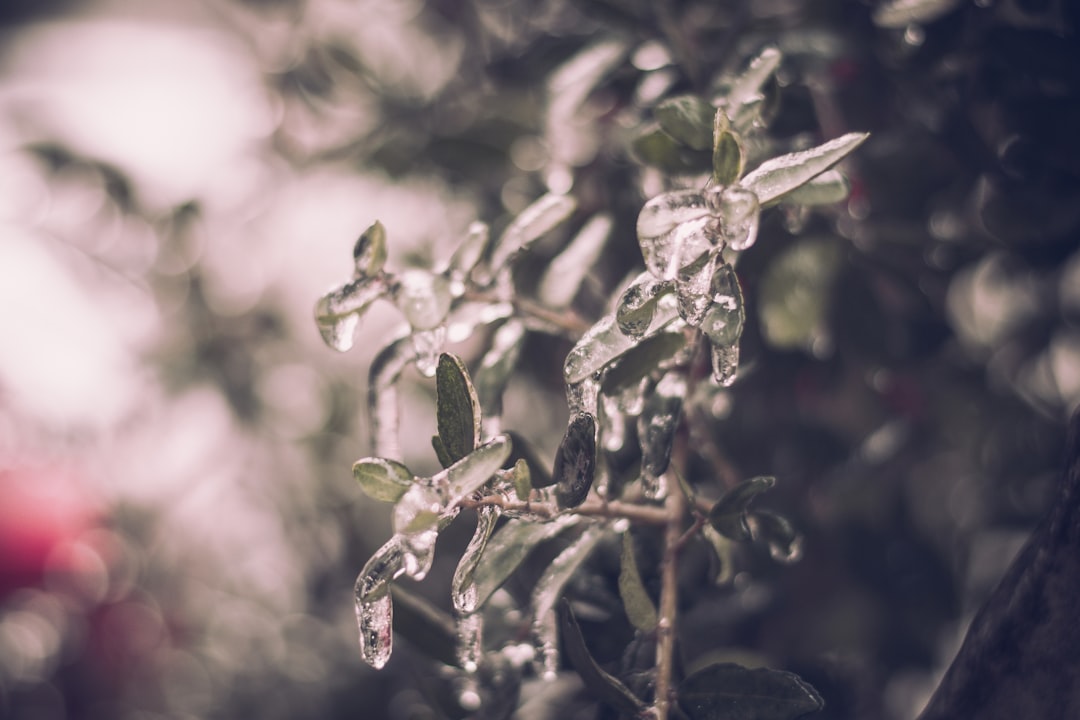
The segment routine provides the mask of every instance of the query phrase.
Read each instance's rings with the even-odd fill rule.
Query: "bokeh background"
[[[390,535],[387,509],[364,499],[351,480],[350,463],[370,452],[364,397],[369,359],[400,321],[391,307],[366,316],[356,351],[341,356],[324,346],[311,318],[314,299],[351,273],[351,242],[376,218],[388,228],[392,266],[427,265],[446,256],[474,218],[500,226],[546,189],[575,191],[585,212],[613,209],[617,229],[576,302],[580,312],[595,317],[611,287],[640,260],[631,228],[648,184],[626,149],[651,97],[697,89],[768,42],[786,52],[775,137],[829,137],[857,129],[874,133],[848,167],[855,188],[848,204],[806,217],[767,214],[759,241],[738,266],[752,315],[743,342],[744,376],[719,404],[710,451],[737,475],[778,475],[775,503],[806,532],[805,558],[792,568],[758,563],[734,587],[698,589],[685,609],[687,636],[754,653],[805,676],[827,697],[829,718],[912,718],[958,643],[963,625],[1050,501],[1064,442],[1064,420],[1080,400],[1080,77],[1076,7],[1065,0],[944,0],[925,24],[881,28],[872,3],[822,0],[708,1],[348,0],[3,0],[0,32],[0,717],[21,720],[203,718],[435,718],[439,668],[402,642],[381,675],[362,665],[357,649],[350,586],[363,561]],[[507,401],[508,422],[551,455],[566,419],[558,377],[567,342],[535,337]],[[572,102],[548,85],[553,72],[582,49],[608,39],[626,47],[626,63]],[[405,452],[416,472],[431,468],[431,383],[408,374]],[[417,592],[445,608],[452,563],[471,531],[464,519],[441,542],[436,570]],[[557,235],[526,259],[540,268],[567,237]],[[547,718],[557,706],[538,697],[520,717]]]

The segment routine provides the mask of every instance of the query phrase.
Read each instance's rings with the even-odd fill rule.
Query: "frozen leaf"
[[[475,572],[480,562],[499,517],[498,509],[493,506],[481,506],[477,512],[477,526],[471,539],[460,559],[453,577],[451,589],[451,597],[455,610],[460,613],[474,613],[478,608],[477,599],[477,588],[474,577]]]
[[[736,134],[732,130],[724,129],[717,132],[713,148],[712,161],[713,178],[717,184],[725,186],[735,182],[740,176],[744,167],[745,157],[741,142]],[[724,111],[718,111],[719,116]]]
[[[680,268],[676,277],[675,286],[678,312],[685,322],[692,327],[699,326],[713,301],[709,291],[718,254],[710,250],[703,253],[692,262]]]
[[[388,594],[391,582],[405,572],[404,561],[405,551],[403,537],[395,535],[376,551],[364,566],[357,578],[354,589],[355,597],[357,602],[373,599]]]
[[[749,517],[750,526],[754,539],[766,543],[773,559],[786,564],[798,561],[802,555],[802,538],[789,521],[784,517],[772,512],[762,510],[753,512]]]
[[[720,235],[724,242],[734,250],[741,251],[751,247],[756,240],[759,226],[760,208],[757,196],[753,192],[738,186],[733,186],[724,189],[720,199]]]
[[[668,175],[681,175],[696,174],[707,171],[709,167],[710,157],[707,151],[693,149],[682,144],[658,126],[649,126],[632,142],[632,150],[635,156],[641,163],[656,168]]]
[[[661,332],[644,340],[613,363],[605,374],[600,389],[605,395],[612,396],[637,386],[641,380],[657,370],[687,347],[688,343],[686,335],[681,332]]]
[[[761,94],[768,80],[772,77],[782,60],[782,54],[777,48],[770,46],[764,48],[748,65],[747,69],[729,83],[723,97],[723,101],[728,113],[729,118],[733,120],[741,107],[749,103],[753,103]]]
[[[416,353],[411,338],[407,336],[392,342],[377,353],[369,369],[368,386],[368,413],[371,423],[372,443],[375,455],[390,458],[400,457],[398,442],[398,430],[400,410],[398,406],[397,382],[404,368],[416,359]]]
[[[489,242],[489,228],[487,224],[478,221],[473,223],[469,226],[466,236],[455,250],[448,263],[448,270],[451,278],[458,282],[463,282],[483,256]]]
[[[682,95],[664,100],[654,109],[654,114],[661,128],[677,141],[696,150],[708,150],[712,144],[712,128],[715,111],[712,105],[698,97],[691,95]]]
[[[754,192],[761,204],[765,204],[783,195],[829,169],[850,153],[869,137],[869,133],[849,133],[814,148],[773,158],[763,163],[739,182],[741,186]]]
[[[679,686],[677,695],[680,708],[693,720],[791,720],[822,709],[825,704],[815,689],[794,674],[765,668],[749,669],[730,663],[723,663],[707,667],[687,677]]]
[[[569,602],[564,599],[559,602],[557,610],[560,628],[569,661],[581,677],[585,686],[596,698],[619,712],[622,717],[644,717],[647,710],[647,706],[620,681],[602,669],[589,652],[579,625],[570,607]]]
[[[902,29],[914,23],[923,24],[940,18],[960,5],[962,0],[890,0],[882,3],[875,8],[872,18],[875,25],[885,28]]]
[[[436,489],[425,484],[416,483],[397,501],[394,508],[393,519],[394,532],[400,534],[417,533],[435,527],[444,508],[440,495]]]
[[[481,405],[482,416],[485,424],[495,419],[496,423],[502,414],[502,402],[503,394],[512,372],[517,363],[526,333],[525,324],[518,320],[512,319],[503,324],[493,335],[490,347],[481,360],[475,379],[476,389]]]
[[[471,337],[477,327],[492,324],[510,317],[514,314],[514,305],[509,302],[469,302],[465,301],[458,304],[452,309],[447,318],[445,326],[445,337],[448,342],[456,343],[465,341]]]
[[[458,506],[462,500],[484,485],[503,465],[509,457],[512,449],[512,443],[508,435],[498,435],[479,447],[453,465],[434,477],[433,482],[438,483],[438,477],[445,476],[445,504],[449,509]]]
[[[483,606],[491,596],[521,564],[532,550],[539,544],[554,537],[566,529],[581,522],[581,518],[573,515],[563,515],[550,522],[542,523],[510,520],[489,539],[484,554],[484,562],[478,565],[473,574],[475,595],[470,594],[468,601],[462,603],[461,612],[474,612]]]
[[[648,481],[657,478],[667,470],[675,435],[682,410],[682,406],[687,390],[687,382],[683,372],[673,371],[665,375],[646,399],[644,408],[638,419],[638,434],[642,452],[642,471]]]
[[[582,413],[594,414],[597,410],[597,406],[599,390],[599,373],[594,373],[577,382],[569,383],[565,386],[568,409],[571,415]]]
[[[559,508],[571,508],[580,505],[588,495],[594,478],[596,462],[595,420],[592,414],[582,413],[574,417],[570,423],[556,453],[552,474],[556,487],[556,498]]]
[[[657,613],[652,600],[646,592],[638,569],[634,551],[632,535],[626,531],[622,536],[621,567],[618,582],[619,591],[627,616],[636,628],[644,632],[652,632],[657,626]]]
[[[558,643],[558,624],[556,620],[555,606],[562,595],[566,584],[603,538],[606,530],[602,525],[591,525],[556,557],[541,576],[533,593],[531,605],[534,615],[533,631],[539,644],[545,679],[555,679],[559,664]]]
[[[572,214],[576,207],[576,201],[571,196],[548,193],[524,209],[510,224],[504,231],[492,250],[491,265],[496,270],[502,269],[512,257],[565,220]]]
[[[720,345],[712,344],[710,350],[710,358],[713,378],[720,386],[729,387],[735,382],[739,361],[739,345]]]
[[[540,282],[537,294],[541,302],[553,308],[562,308],[570,305],[578,291],[582,281],[591,270],[602,250],[610,234],[612,227],[612,218],[604,213],[591,218],[562,252],[552,259]]]
[[[382,270],[387,258],[387,245],[385,227],[378,221],[376,221],[362,233],[356,242],[353,249],[353,256],[356,274],[361,278],[375,276]]]
[[[437,370],[438,357],[446,340],[446,326],[440,326],[427,330],[417,330],[413,332],[411,338],[415,353],[415,365],[418,371],[425,377],[433,377]]]
[[[733,267],[729,263],[720,263],[711,278],[709,291],[711,303],[699,326],[713,345],[723,347],[736,345],[740,338],[745,320],[744,302],[739,283]]]
[[[829,239],[810,238],[788,247],[767,268],[761,281],[758,309],[763,334],[767,342],[774,347],[782,349],[804,348],[810,350],[825,326],[832,286],[840,267],[841,257],[839,247]]]
[[[431,440],[432,447],[440,464],[443,468],[447,468],[455,462],[451,457],[449,452],[446,448],[441,437],[437,435],[434,435]]]
[[[647,331],[655,314],[657,302],[661,296],[671,291],[673,286],[670,282],[658,280],[650,273],[646,272],[640,275],[627,287],[619,298],[615,312],[616,321],[621,332],[631,338],[641,338]]]
[[[636,225],[638,237],[641,242],[666,235],[681,224],[707,216],[710,210],[703,195],[699,192],[691,190],[677,190],[662,193],[649,200],[640,211]]]
[[[846,200],[850,191],[850,184],[844,174],[836,169],[826,171],[784,195],[774,201],[786,204],[810,206],[834,204]]]
[[[363,313],[372,302],[387,293],[386,284],[380,279],[360,278],[328,292],[315,305],[315,319],[322,338],[328,346],[340,352],[345,352],[353,346],[356,329]]]
[[[708,517],[710,525],[724,536],[736,540],[751,539],[750,530],[746,521],[746,511],[749,505],[757,495],[770,489],[775,485],[775,477],[762,476],[747,480],[737,485],[722,496],[711,508]]]
[[[406,466],[396,461],[384,458],[374,457],[368,457],[357,461],[352,468],[354,477],[359,483],[363,492],[373,499],[385,502],[397,502],[413,484],[413,476]]]
[[[435,546],[439,532],[456,515],[457,510],[439,516],[434,527],[425,528],[418,532],[408,534],[403,539],[405,576],[417,581],[423,580],[433,565]]]
[[[564,365],[564,380],[570,384],[577,383],[587,379],[600,370],[608,363],[633,346],[634,342],[617,328],[614,315],[607,315],[596,322],[580,339],[567,355]]]
[[[449,281],[443,276],[419,269],[410,269],[401,274],[393,289],[394,301],[413,329],[418,330],[429,330],[442,324],[446,318],[452,300]]]
[[[455,355],[443,353],[439,358],[436,374],[436,386],[437,426],[443,449],[451,462],[456,462],[474,450],[480,438],[481,426],[481,416],[478,398],[464,363]]]

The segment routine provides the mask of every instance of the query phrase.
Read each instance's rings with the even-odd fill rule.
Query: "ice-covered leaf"
[[[760,203],[765,204],[792,190],[832,167],[855,149],[869,137],[869,133],[849,133],[811,149],[780,156],[766,161],[753,171],[743,177],[739,184],[755,193]]]
[[[473,451],[481,435],[481,415],[479,401],[466,367],[460,357],[444,352],[439,358],[436,374],[436,386],[437,430],[447,456],[453,464]]]
[[[460,613],[474,613],[478,607],[476,599],[477,588],[474,576],[499,517],[499,512],[495,506],[481,506],[477,512],[477,525],[473,535],[458,563],[452,580],[451,597],[454,608]]]
[[[500,469],[511,454],[512,442],[507,435],[499,435],[480,446],[435,477],[434,481],[445,473],[445,506],[452,508],[460,504],[463,499],[477,490]]]
[[[443,323],[451,306],[452,298],[449,281],[446,277],[421,269],[409,269],[402,273],[393,287],[393,295],[395,303],[411,326],[416,330],[429,330]]]
[[[774,347],[782,349],[802,348],[810,350],[824,329],[834,281],[840,268],[841,250],[832,240],[822,238],[808,238],[800,241],[784,249],[767,268],[761,281],[758,308],[763,333],[767,342]]]
[[[385,502],[397,502],[413,484],[413,476],[406,466],[394,460],[376,457],[368,457],[357,461],[352,468],[354,477],[360,485],[363,492],[373,499]]]
[[[485,423],[502,415],[502,400],[504,391],[519,357],[526,334],[525,324],[518,319],[511,319],[498,328],[492,338],[490,346],[481,361],[475,377],[475,386],[481,405],[482,415]]]
[[[887,0],[876,7],[872,16],[874,24],[884,28],[903,29],[914,23],[923,24],[938,19],[962,4],[962,0]]]
[[[687,391],[687,383],[684,373],[677,371],[671,371],[664,376],[646,399],[644,407],[638,419],[637,429],[642,452],[642,470],[647,480],[657,478],[667,470],[675,435],[681,415],[683,402]]]
[[[485,604],[490,597],[521,564],[532,550],[539,544],[556,536],[568,528],[581,522],[581,518],[573,515],[563,515],[550,522],[542,523],[511,520],[499,529],[488,541],[484,554],[484,562],[477,566],[473,574],[475,596],[470,595],[469,602],[462,605],[462,612],[474,612]]]
[[[571,420],[556,453],[552,474],[555,484],[556,500],[560,508],[570,508],[578,506],[586,499],[593,482],[596,465],[596,427],[593,415],[586,413],[580,413]]]
[[[677,694],[680,707],[693,720],[791,720],[822,709],[824,702],[814,688],[794,674],[765,668],[749,669],[729,662],[707,667],[689,676],[679,685]]]
[[[708,150],[712,144],[712,130],[715,108],[703,99],[692,95],[682,95],[666,99],[656,106],[654,114],[661,128],[677,141],[696,150]]]
[[[802,557],[802,538],[792,524],[784,517],[770,511],[760,510],[749,515],[749,522],[751,531],[755,540],[762,541],[768,545],[770,553],[774,560],[784,563],[794,563]]]
[[[445,509],[440,495],[436,489],[424,483],[416,483],[404,493],[395,505],[393,515],[393,525],[395,533],[402,534],[418,533],[433,528],[437,525],[440,516]]]
[[[454,462],[442,439],[439,435],[434,435],[431,440],[432,447],[440,464],[444,468],[448,468]]]
[[[362,277],[345,284],[328,292],[317,301],[314,312],[316,323],[322,338],[329,347],[340,352],[345,352],[353,346],[356,329],[364,312],[372,302],[386,294],[388,290],[382,279]]]
[[[688,342],[686,334],[681,332],[661,332],[647,338],[621,356],[617,361],[610,366],[601,383],[601,390],[605,395],[613,396],[639,384],[642,379],[661,368],[663,364],[687,348]]]
[[[489,226],[485,223],[477,221],[470,224],[466,236],[455,250],[448,263],[448,270],[452,278],[462,282],[480,261],[487,247],[489,240]]]
[[[569,661],[580,676],[587,690],[596,698],[619,712],[622,716],[635,718],[644,716],[647,706],[620,681],[602,669],[589,652],[579,625],[570,607],[569,602],[564,599],[558,605],[559,626]]]
[[[644,632],[651,632],[656,629],[657,619],[656,609],[643,584],[637,565],[633,544],[633,538],[629,532],[624,532],[622,538],[621,564],[618,585],[619,591],[627,616],[635,627]]]
[[[615,312],[616,321],[621,332],[631,338],[640,338],[647,332],[656,311],[656,304],[661,296],[672,291],[673,286],[671,282],[658,280],[650,273],[646,272],[641,274],[628,285],[619,298]]]
[[[540,458],[532,444],[526,438],[515,432],[509,430],[506,434],[511,438],[513,447],[510,460],[516,463],[521,459],[527,464],[532,487],[537,488],[543,488],[552,485],[555,481],[551,478],[547,461]]]
[[[418,357],[410,336],[405,336],[394,340],[377,353],[369,369],[368,384],[368,414],[371,426],[372,445],[377,456],[389,458],[397,458],[401,456],[398,443],[398,430],[400,411],[398,404],[397,383],[404,368]]]
[[[578,291],[582,281],[591,270],[602,250],[610,234],[613,222],[608,214],[599,214],[590,219],[575,236],[565,249],[552,259],[540,282],[537,294],[542,303],[553,308],[562,308],[570,305]]]
[[[617,325],[614,313],[603,317],[579,339],[578,343],[571,350],[564,363],[564,380],[570,384],[581,382],[592,376],[636,344],[635,340],[622,332]],[[657,303],[650,330],[655,331],[668,324],[677,317],[677,309],[674,302],[661,302]]]
[[[745,156],[740,139],[733,131],[727,129],[718,132],[713,146],[712,163],[713,179],[720,185],[729,185],[737,180],[742,173],[745,160]]]
[[[356,242],[353,249],[353,256],[356,274],[361,278],[375,276],[382,270],[387,258],[387,245],[385,227],[377,220],[362,233]]]
[[[730,119],[734,121],[735,117],[743,106],[755,102],[762,93],[765,86],[781,63],[782,57],[780,50],[775,47],[769,46],[762,49],[760,53],[750,61],[745,71],[727,83],[726,90],[721,98]]]
[[[835,168],[826,171],[776,199],[773,201],[785,204],[812,206],[817,205],[828,205],[846,200],[850,191],[850,183],[844,174]]]
[[[711,212],[704,197],[700,192],[692,190],[677,190],[661,193],[647,201],[639,213],[636,226],[639,241],[660,237],[666,235],[683,223],[704,217]]]
[[[760,476],[741,482],[722,496],[711,508],[708,517],[710,525],[724,536],[736,540],[751,539],[750,530],[746,521],[746,511],[749,505],[757,495],[770,489],[775,485],[775,478],[767,476]]]
[[[502,233],[492,250],[491,265],[495,271],[504,267],[512,257],[565,220],[572,214],[576,207],[576,199],[567,195],[548,193],[543,196],[527,207],[516,217]]]
[[[649,126],[635,138],[632,144],[633,153],[641,163],[655,168],[669,175],[678,175],[697,174],[708,170],[710,162],[710,154],[705,150],[697,150],[682,144],[658,126]]]
[[[728,345],[711,344],[710,351],[710,359],[713,378],[721,386],[728,387],[734,383],[737,374],[740,350],[738,344]]]
[[[699,326],[712,303],[710,286],[717,260],[717,253],[711,250],[700,254],[696,259],[680,268],[675,280],[675,287],[678,313],[690,327]]]
[[[726,244],[734,250],[741,251],[751,247],[757,239],[760,214],[760,207],[757,196],[751,191],[738,186],[724,188],[720,200],[720,235]]]
[[[712,301],[699,326],[713,345],[722,347],[737,345],[743,330],[745,319],[744,301],[739,283],[733,267],[729,263],[721,262],[716,268],[710,282],[709,293]]]

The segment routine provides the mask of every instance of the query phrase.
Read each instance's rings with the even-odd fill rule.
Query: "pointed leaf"
[[[722,347],[735,346],[739,342],[745,322],[744,300],[738,280],[733,267],[727,263],[721,263],[716,269],[710,282],[711,303],[700,324],[700,328],[714,345]]]
[[[530,244],[568,218],[576,208],[575,198],[565,195],[549,193],[543,196],[524,209],[510,224],[500,236],[492,251],[491,265],[494,270],[502,269],[511,258],[523,250]]]
[[[624,532],[622,539],[621,567],[618,584],[620,594],[627,616],[635,627],[645,633],[655,630],[657,623],[657,612],[652,600],[645,589],[637,565],[633,545],[633,540],[630,532]]]
[[[618,711],[625,716],[642,718],[648,707],[628,689],[624,684],[601,668],[593,658],[586,645],[580,628],[567,600],[563,599],[558,606],[559,625],[569,661],[581,677],[586,687],[597,699]]]
[[[632,149],[638,160],[644,164],[658,169],[666,174],[673,175],[697,174],[709,170],[710,156],[707,150],[695,150],[680,143],[658,126],[648,128],[633,141]]]
[[[760,53],[750,61],[745,71],[735,78],[731,80],[724,95],[724,102],[727,107],[729,116],[734,120],[743,105],[754,102],[761,94],[764,88],[779,66],[782,60],[782,53],[775,47],[769,46],[762,49]]]
[[[385,458],[369,457],[357,461],[352,468],[354,477],[359,483],[363,492],[373,499],[385,502],[397,502],[414,483],[413,475],[406,466],[399,462]]]
[[[759,494],[775,486],[775,477],[761,476],[744,481],[730,490],[716,502],[710,510],[708,518],[712,527],[725,536],[735,540],[745,540],[750,538],[750,532],[745,519],[745,511],[754,498]]]
[[[791,720],[822,709],[825,703],[814,688],[794,674],[765,668],[749,669],[730,663],[723,663],[707,667],[686,678],[678,688],[678,703],[691,720]]]
[[[595,473],[596,459],[595,418],[590,413],[580,413],[570,423],[556,453],[552,475],[556,484],[555,492],[558,506],[565,509],[578,506],[585,500],[591,488]]]
[[[433,449],[440,464],[443,468],[447,468],[454,463],[440,436],[436,435],[432,437],[431,442]]]
[[[477,523],[475,531],[454,572],[451,589],[452,602],[456,611],[465,615],[477,611],[475,573],[483,558],[485,550],[499,517],[499,511],[493,506],[483,506],[477,510]]]
[[[868,138],[869,133],[849,133],[814,148],[774,158],[766,161],[742,179],[739,184],[755,193],[760,203],[764,204],[778,198],[827,170],[844,158]]]
[[[706,150],[710,147],[712,139],[712,126],[715,108],[704,100],[694,95],[682,95],[664,100],[654,109],[654,114],[661,128],[677,141],[696,150]]]
[[[614,314],[609,314],[602,318],[582,336],[567,356],[564,365],[564,380],[569,384],[578,383],[592,376],[621,355],[636,345],[635,340],[627,336],[618,328]],[[649,330],[655,332],[662,328],[678,317],[676,302],[658,302]]]
[[[480,365],[476,372],[475,381],[476,392],[480,400],[482,416],[488,420],[502,416],[502,404],[504,391],[519,357],[526,335],[525,323],[517,319],[512,319],[503,324],[493,335],[490,347],[481,360]]]
[[[578,291],[583,280],[593,268],[610,234],[613,225],[611,217],[605,214],[599,214],[590,219],[563,251],[551,260],[540,282],[537,294],[540,300],[546,305],[553,308],[562,308],[570,305]]]
[[[542,460],[530,442],[519,434],[509,430],[506,434],[512,439],[513,449],[509,459],[515,463],[522,459],[526,464],[529,472],[532,488],[545,488],[555,483],[551,477],[546,460]]]
[[[511,480],[514,486],[516,495],[520,501],[527,502],[531,494],[533,488],[529,466],[527,462],[524,458],[519,458],[515,463],[512,471]]]
[[[485,484],[503,465],[510,456],[512,449],[512,442],[506,434],[497,436],[476,449],[444,471],[446,478],[445,503],[448,508],[456,507],[465,498]]]
[[[834,168],[821,174],[800,186],[790,191],[774,201],[788,204],[809,206],[833,204],[846,200],[850,192],[850,183],[846,177],[841,171]]]
[[[362,233],[356,242],[353,249],[353,256],[356,274],[361,277],[377,275],[384,267],[387,257],[387,247],[385,227],[377,220]]]
[[[735,132],[728,127],[727,117],[723,110],[716,110],[715,126],[712,148],[712,169],[714,180],[723,187],[732,184],[742,175],[745,159],[745,155],[740,138]]]
[[[466,236],[455,250],[448,263],[448,269],[451,274],[459,278],[463,278],[469,274],[482,258],[489,241],[489,228],[487,224],[478,221],[473,223],[469,226]]]
[[[643,378],[656,371],[686,348],[688,344],[687,336],[681,332],[662,332],[645,339],[623,355],[611,365],[605,374],[600,389],[605,395],[614,396],[629,388],[637,385]]]
[[[464,364],[457,356],[444,352],[439,358],[436,374],[437,398],[437,425],[439,437],[450,461],[456,462],[474,450],[481,433],[481,420],[479,400]]]
[[[671,371],[664,376],[646,399],[643,409],[638,419],[637,427],[642,453],[642,470],[647,477],[656,478],[665,472],[668,467],[675,436],[682,413],[683,402],[687,391],[687,383],[685,375],[678,371]]]
[[[330,347],[340,352],[345,352],[353,346],[356,330],[364,313],[373,302],[388,293],[388,287],[382,279],[362,277],[329,291],[317,301],[314,311],[316,324],[325,343]]]

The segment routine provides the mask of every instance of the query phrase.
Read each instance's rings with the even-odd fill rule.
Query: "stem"
[[[675,634],[678,599],[678,554],[685,542],[683,526],[687,512],[688,501],[682,489],[682,485],[673,478],[669,483],[670,491],[664,508],[667,519],[664,540],[664,554],[661,572],[661,588],[657,628],[656,683],[655,688],[654,717],[658,720],[668,720],[672,698],[672,682],[674,666]],[[676,437],[672,461],[675,472],[681,473],[686,466],[686,437],[684,432],[679,432]]]
[[[504,511],[517,512],[527,512],[546,517],[554,517],[563,512],[585,516],[618,519],[627,519],[635,523],[653,525],[666,525],[669,520],[669,511],[665,508],[635,504],[618,501],[606,502],[590,499],[578,507],[561,511],[553,503],[543,503],[512,501],[496,495],[492,495],[477,499],[466,499],[460,503],[462,507],[474,509],[483,506],[496,506]]]
[[[516,311],[523,316],[537,320],[544,324],[557,328],[570,336],[575,338],[580,336],[592,326],[571,310],[554,311],[537,303],[520,297],[515,297],[508,300],[514,305]],[[465,293],[465,299],[482,302],[502,302],[507,301],[488,291],[470,290]]]

